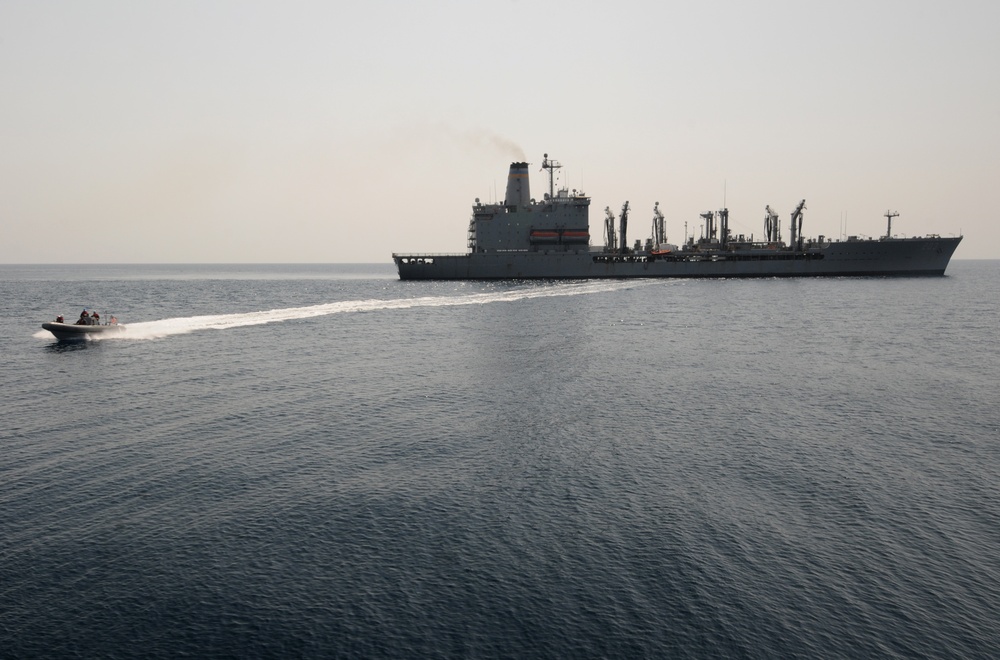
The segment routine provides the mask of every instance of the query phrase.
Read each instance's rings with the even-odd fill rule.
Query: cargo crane
[[[609,252],[614,251],[617,244],[615,225],[615,216],[608,206],[605,209],[605,244],[606,248]]]
[[[627,223],[629,202],[627,200],[623,205],[620,217],[620,254],[626,254],[627,250]]]
[[[706,221],[704,239],[709,243],[716,235],[716,229],[714,225],[714,213],[710,211],[703,213],[699,216]]]
[[[802,200],[793,212],[791,217],[790,238],[790,244],[793,250],[802,250],[802,238],[801,234],[803,215],[802,211],[805,209],[805,200]]]
[[[765,220],[765,237],[768,242],[781,242],[781,237],[779,215],[772,210],[768,204],[765,208],[767,214]]]
[[[658,248],[661,244],[666,242],[664,214],[658,209],[658,201],[655,202],[653,211],[652,230],[653,243]]]

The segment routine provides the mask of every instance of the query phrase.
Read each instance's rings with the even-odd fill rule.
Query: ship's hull
[[[585,251],[521,251],[474,253],[459,255],[393,255],[401,280],[545,279],[618,278],[697,278],[848,276],[918,276],[943,275],[962,237],[929,237],[832,242],[822,247],[799,251],[683,252],[672,255],[631,254],[623,256],[608,253]]]

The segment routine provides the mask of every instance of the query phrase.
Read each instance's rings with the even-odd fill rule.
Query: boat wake
[[[240,313],[171,318],[153,321],[126,324],[127,331],[120,335],[99,340],[149,340],[206,330],[221,330],[339,314],[430,307],[444,307],[511,302],[530,299],[582,295],[609,292],[646,285],[649,281],[590,281],[528,286],[503,291],[452,296],[432,296],[396,299],[375,299],[340,301],[309,306]]]

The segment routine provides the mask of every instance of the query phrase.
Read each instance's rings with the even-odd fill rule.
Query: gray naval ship
[[[745,277],[942,275],[962,237],[930,236],[902,238],[892,236],[892,219],[899,214],[887,211],[887,234],[875,239],[850,236],[843,240],[802,237],[803,199],[792,213],[787,244],[782,238],[779,216],[766,206],[763,241],[730,232],[728,209],[700,214],[704,223],[700,238],[689,237],[679,246],[667,242],[663,215],[655,204],[651,237],[628,246],[627,231],[629,208],[626,201],[619,216],[605,208],[604,246],[591,246],[589,215],[590,198],[581,191],[555,190],[555,171],[562,166],[545,153],[542,168],[548,171],[549,189],[540,202],[531,198],[527,162],[511,162],[504,203],[483,205],[477,197],[468,228],[468,252],[463,254],[392,254],[401,280],[545,279],[550,278]]]

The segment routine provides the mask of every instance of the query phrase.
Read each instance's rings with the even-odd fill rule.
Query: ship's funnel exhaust
[[[507,207],[519,207],[528,205],[530,202],[530,192],[528,168],[528,162],[513,162],[510,166],[504,205]]]

